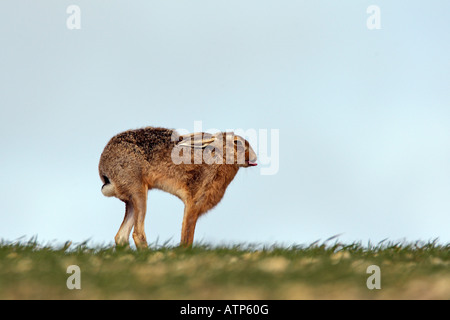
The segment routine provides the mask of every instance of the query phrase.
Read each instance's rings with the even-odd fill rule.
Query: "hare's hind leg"
[[[124,220],[123,221],[115,237],[115,242],[117,246],[125,246],[129,244],[129,238],[130,234],[135,222],[134,215],[134,210],[131,201],[127,201],[129,202],[125,202],[126,207]]]
[[[139,249],[143,249],[148,247],[146,236],[144,228],[144,222],[146,213],[147,199],[147,190],[141,192],[133,194],[131,201],[134,211],[134,223],[133,238],[137,248]]]

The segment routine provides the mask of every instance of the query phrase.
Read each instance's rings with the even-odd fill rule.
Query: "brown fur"
[[[234,140],[242,140],[244,147],[237,147],[224,133],[220,133],[214,137],[210,134],[180,136],[173,130],[162,128],[147,127],[147,128],[126,131],[113,137],[106,146],[101,156],[99,166],[99,173],[103,183],[102,192],[107,196],[114,196],[125,202],[126,206],[125,218],[115,238],[117,245],[126,245],[133,226],[133,238],[138,248],[148,247],[144,230],[144,221],[146,210],[148,190],[155,188],[174,194],[184,202],[185,206],[181,237],[181,245],[191,245],[193,241],[195,228],[198,217],[210,210],[220,202],[226,189],[237,173],[240,167],[249,167],[248,160],[255,161],[257,157],[246,140],[238,136],[234,136]],[[203,152],[206,147],[219,147],[222,142],[226,154],[221,153],[219,149],[214,149],[212,154],[216,159],[223,158],[223,164],[205,164],[184,163],[176,164],[172,161],[171,155],[174,147],[181,148],[186,154],[190,153],[193,161],[195,155]],[[189,143],[179,143],[184,139],[194,137],[193,141],[203,140],[203,144],[199,148],[189,147]],[[239,164],[238,156],[244,154],[246,162]],[[234,148],[234,160],[229,158],[229,152],[230,148]]]

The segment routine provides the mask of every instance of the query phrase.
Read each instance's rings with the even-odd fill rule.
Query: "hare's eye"
[[[242,141],[238,140],[236,140],[235,139],[234,144],[239,147],[242,146],[243,146],[243,145]]]

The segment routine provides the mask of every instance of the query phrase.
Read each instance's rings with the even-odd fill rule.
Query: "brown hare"
[[[186,246],[192,245],[196,223],[198,218],[219,203],[223,196],[227,187],[241,167],[256,166],[256,155],[248,141],[230,132],[213,134],[207,133],[197,133],[186,135],[179,135],[175,130],[152,127],[148,127],[140,129],[129,130],[114,136],[107,144],[101,156],[99,164],[99,174],[103,183],[102,192],[105,196],[114,196],[126,203],[125,217],[115,238],[116,245],[128,245],[129,237],[133,227],[133,238],[137,248],[147,248],[147,243],[144,228],[148,191],[154,188],[160,189],[170,193],[181,199],[185,205],[181,236],[181,245]]]

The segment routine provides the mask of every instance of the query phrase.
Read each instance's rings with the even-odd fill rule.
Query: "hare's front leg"
[[[189,247],[193,244],[195,228],[199,215],[199,211],[193,206],[187,203],[185,206],[184,214],[183,219],[181,237],[181,241],[180,245],[185,247]]]

